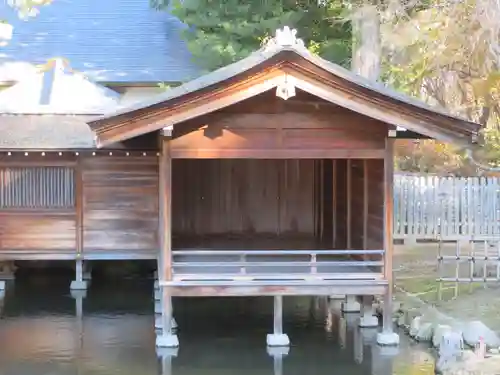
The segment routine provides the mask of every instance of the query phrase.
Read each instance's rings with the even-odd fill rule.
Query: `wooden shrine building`
[[[275,333],[268,337],[268,345],[288,345],[288,340],[281,330],[282,295],[314,295],[385,296],[384,330],[377,338],[380,344],[396,344],[398,340],[391,327],[393,143],[396,137],[432,138],[465,147],[474,143],[480,125],[459,119],[369,81],[308,52],[292,30],[285,28],[262,48],[245,59],[167,91],[150,100],[109,112],[103,117],[89,116],[103,112],[99,105],[112,109],[113,95],[102,91],[102,102],[89,104],[87,116],[60,116],[56,114],[10,116],[0,120],[0,260],[75,260],[78,268],[74,288],[82,287],[82,262],[95,260],[158,259],[163,309],[163,334],[158,337],[158,346],[178,346],[178,341],[171,328],[171,297],[275,295]],[[29,137],[31,148],[23,147]]]

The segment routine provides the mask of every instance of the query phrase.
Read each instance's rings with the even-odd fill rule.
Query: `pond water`
[[[340,317],[333,305],[331,319],[325,318],[325,305],[311,302],[310,298],[284,298],[285,331],[289,334],[292,344],[288,351],[267,352],[264,337],[272,327],[272,298],[198,299],[174,299],[175,314],[179,327],[180,347],[177,352],[167,350],[159,351],[155,349],[153,282],[133,280],[115,282],[99,280],[93,282],[85,297],[81,295],[71,295],[68,289],[69,280],[54,277],[19,280],[9,286],[0,304],[0,375],[155,375],[159,374],[188,375],[241,375],[245,374],[260,375],[328,374],[351,375],[425,375],[434,373],[432,356],[426,350],[402,337],[400,349],[385,351],[373,344],[374,330],[359,331],[355,324],[356,316]]]

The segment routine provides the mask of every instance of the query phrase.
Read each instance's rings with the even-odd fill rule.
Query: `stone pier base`
[[[14,262],[12,261],[3,261],[5,262],[0,262],[0,280],[4,281],[7,280],[14,280],[15,278],[15,272],[17,268]]]

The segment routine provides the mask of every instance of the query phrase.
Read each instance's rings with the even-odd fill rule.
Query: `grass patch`
[[[440,282],[433,276],[423,276],[421,277],[412,277],[396,280],[396,286],[408,292],[417,296],[422,300],[426,302],[438,305],[451,300],[458,299],[461,297],[472,294],[476,290],[485,288],[483,283],[466,283]]]

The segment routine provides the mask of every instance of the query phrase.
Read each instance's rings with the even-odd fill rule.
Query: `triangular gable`
[[[185,121],[223,108],[273,89],[282,90],[298,88],[325,100],[367,116],[395,126],[403,127],[416,133],[442,141],[465,145],[473,143],[480,129],[480,125],[452,116],[444,111],[429,106],[422,102],[396,92],[384,86],[365,79],[339,66],[312,54],[305,48],[301,40],[295,37],[295,31],[286,27],[282,30],[278,30],[276,36],[260,50],[241,60],[159,95],[154,98],[108,114],[88,123],[96,133],[99,147],[134,137]]]
[[[57,58],[49,61],[42,69],[11,87],[0,92],[0,112],[6,114],[61,114],[94,115],[102,114],[117,108],[120,97],[118,93],[90,81],[80,73],[72,71],[68,64],[65,60]]]

